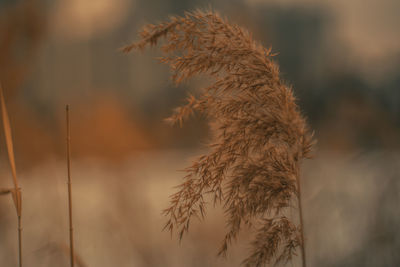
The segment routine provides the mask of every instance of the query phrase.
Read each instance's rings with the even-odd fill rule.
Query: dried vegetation
[[[195,75],[204,74],[210,75],[215,81],[209,86],[201,89],[198,96],[189,96],[185,105],[177,108],[167,121],[173,124],[180,124],[196,111],[203,114],[209,119],[213,136],[208,153],[199,157],[186,171],[187,175],[175,194],[171,196],[171,204],[164,212],[169,219],[165,227],[171,231],[177,231],[180,238],[188,231],[190,222],[193,217],[204,217],[206,208],[206,196],[211,194],[214,204],[223,204],[227,220],[227,232],[223,241],[219,254],[225,254],[231,242],[235,239],[243,226],[248,226],[256,231],[250,255],[243,263],[247,266],[262,266],[290,261],[298,247],[303,248],[303,265],[305,262],[302,229],[285,216],[286,210],[292,207],[296,202],[300,203],[300,184],[299,169],[302,159],[308,157],[313,143],[311,134],[296,104],[292,89],[280,79],[278,66],[272,59],[271,49],[265,48],[253,39],[250,33],[244,29],[227,21],[214,12],[195,11],[180,17],[171,17],[169,21],[155,25],[147,25],[141,32],[139,41],[124,48],[126,52],[156,45],[161,38],[166,39],[161,48],[164,55],[159,61],[170,65],[173,72],[173,81],[178,83]]]
[[[7,110],[3,93],[3,88],[0,82],[0,95],[1,113],[2,123],[3,121],[4,135],[6,140],[6,144],[13,182],[15,188],[0,189],[0,195],[4,195],[10,193],[13,199],[16,210],[17,219],[18,239],[18,243],[19,267],[22,267],[22,213],[22,194],[21,189],[19,185],[19,181],[17,178],[16,167],[14,153],[14,149],[10,122]]]

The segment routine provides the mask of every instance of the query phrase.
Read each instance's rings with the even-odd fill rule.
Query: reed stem
[[[301,248],[302,262],[302,266],[304,267],[308,266],[306,264],[305,244],[304,233],[303,213],[302,209],[301,192],[301,188],[300,177],[298,176],[297,180],[298,196],[298,200],[299,216],[301,231],[300,229],[301,239]]]
[[[1,112],[3,123],[5,139],[6,139],[6,146],[8,154],[9,161],[14,185],[14,189],[11,191],[14,203],[16,208],[16,212],[18,221],[17,223],[18,231],[18,237],[19,267],[22,267],[22,224],[21,220],[22,214],[22,204],[21,189],[18,182],[16,171],[15,159],[13,145],[12,134],[10,122],[7,110],[5,103],[5,99],[1,82],[0,84],[0,92]]]
[[[66,115],[67,137],[67,160],[68,182],[68,194],[69,216],[69,226],[70,248],[70,267],[74,267],[74,249],[73,234],[72,213],[72,189],[71,178],[70,157],[70,126],[69,109],[69,105],[66,105]]]
[[[22,226],[21,217],[19,214],[18,219],[18,237],[19,253],[19,267],[22,267]]]

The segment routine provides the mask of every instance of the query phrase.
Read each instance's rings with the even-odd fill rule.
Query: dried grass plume
[[[147,25],[140,33],[140,40],[124,48],[125,53],[156,45],[161,38],[166,39],[161,48],[164,55],[159,61],[170,65],[173,72],[173,80],[178,83],[197,74],[208,74],[215,80],[210,86],[203,88],[198,96],[189,96],[186,105],[177,108],[167,120],[174,124],[180,124],[195,112],[203,113],[209,119],[214,139],[209,145],[209,152],[199,157],[187,170],[187,175],[175,194],[171,196],[171,204],[164,212],[169,219],[165,227],[171,231],[177,231],[180,237],[189,229],[190,220],[194,217],[204,217],[206,208],[205,195],[211,195],[215,204],[222,204],[226,214],[228,228],[219,253],[224,255],[230,244],[237,236],[242,226],[248,226],[256,231],[250,255],[243,263],[247,266],[263,266],[291,260],[297,248],[302,246],[304,252],[302,229],[285,216],[285,211],[296,203],[300,203],[300,183],[299,170],[302,159],[308,157],[313,143],[310,131],[296,104],[292,89],[280,79],[278,65],[273,62],[271,50],[264,47],[254,40],[248,31],[234,24],[230,23],[215,12],[198,11],[188,12],[182,17],[171,17],[169,21],[155,25]]]

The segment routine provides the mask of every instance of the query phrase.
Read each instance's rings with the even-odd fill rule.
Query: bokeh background
[[[162,230],[165,219],[160,213],[168,204],[168,198],[184,174],[180,171],[202,152],[209,133],[206,122],[200,118],[194,118],[182,128],[169,127],[162,121],[174,107],[182,103],[187,92],[194,90],[201,82],[195,79],[175,88],[170,80],[168,67],[157,63],[154,58],[161,54],[155,49],[127,55],[118,49],[134,40],[143,24],[160,22],[172,15],[182,15],[185,10],[211,7],[236,23],[248,28],[260,42],[274,51],[284,79],[294,87],[298,102],[312,127],[318,140],[314,159],[305,162],[302,175],[307,259],[310,266],[400,266],[400,208],[400,45],[400,2],[396,0],[192,0],[148,0],[0,0],[0,79],[4,89],[12,125],[18,173],[23,193],[24,257],[26,266],[68,266],[68,240],[65,147],[65,104],[70,104],[72,129],[72,169],[76,249],[85,266],[238,266],[248,253],[252,233],[246,229],[225,259],[217,258],[216,253],[223,236],[224,222],[223,212],[218,208],[209,207],[207,218],[202,222],[194,222],[191,231],[181,243]],[[0,266],[16,266],[17,252],[15,211],[10,196],[0,196]],[[4,141],[4,133],[0,132],[0,188],[12,185]],[[299,258],[286,266],[300,266]],[[298,217],[293,209],[291,216]]]

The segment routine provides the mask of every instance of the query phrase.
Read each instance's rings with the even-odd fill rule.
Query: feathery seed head
[[[197,97],[189,96],[186,105],[177,108],[167,121],[173,124],[181,124],[195,112],[203,113],[209,119],[214,138],[209,146],[211,151],[200,157],[186,170],[187,174],[176,193],[171,196],[171,205],[163,212],[169,219],[165,228],[171,231],[177,230],[180,240],[189,227],[192,216],[205,217],[205,195],[212,195],[215,204],[222,203],[226,213],[228,229],[218,254],[225,255],[229,245],[237,236],[242,226],[247,225],[256,229],[257,233],[252,244],[252,254],[243,262],[247,266],[263,266],[267,264],[289,261],[302,243],[300,236],[300,229],[282,214],[298,196],[299,167],[302,159],[308,157],[313,143],[312,137],[304,119],[299,111],[291,88],[280,79],[278,66],[272,58],[271,48],[265,48],[253,39],[248,31],[222,18],[217,13],[198,11],[188,12],[182,17],[171,17],[168,22],[145,26],[140,34],[141,40],[122,49],[126,52],[156,45],[161,38],[166,39],[161,49],[164,54],[160,61],[169,65],[173,71],[172,80],[177,83],[198,74],[207,74],[214,78],[214,83],[203,89]]]

